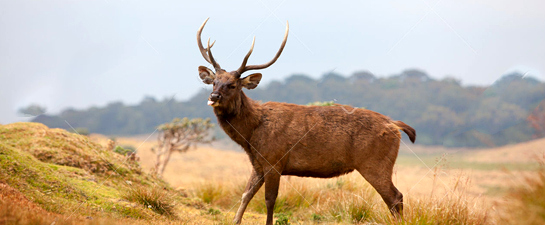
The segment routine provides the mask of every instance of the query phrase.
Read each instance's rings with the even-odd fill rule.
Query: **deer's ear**
[[[262,77],[262,74],[260,73],[256,73],[247,76],[241,79],[243,87],[247,88],[248,89],[252,89],[256,88],[260,81]]]
[[[204,66],[199,66],[198,70],[199,74],[199,76],[205,84],[212,84],[215,78],[215,73],[211,70]]]

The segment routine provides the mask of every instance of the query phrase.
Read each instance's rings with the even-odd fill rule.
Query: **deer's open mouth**
[[[209,106],[215,107],[219,105],[219,102],[217,101],[213,101],[209,99],[207,103]]]

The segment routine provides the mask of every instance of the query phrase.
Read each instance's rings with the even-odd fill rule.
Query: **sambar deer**
[[[197,32],[198,47],[205,60],[213,66],[214,71],[204,66],[198,68],[200,78],[206,84],[213,84],[213,90],[208,99],[208,105],[212,106],[219,124],[229,137],[243,148],[249,157],[253,170],[242,197],[241,204],[234,218],[235,223],[240,223],[247,205],[264,183],[267,214],[266,225],[273,225],[273,211],[278,192],[281,175],[289,175],[307,177],[329,178],[339,176],[356,170],[375,188],[389,208],[394,217],[401,217],[403,207],[403,196],[393,184],[392,175],[400,144],[401,134],[400,129],[404,131],[414,144],[416,136],[415,129],[400,121],[393,121],[388,117],[373,111],[345,106],[307,106],[275,102],[259,103],[246,96],[242,88],[255,89],[263,76],[258,72],[241,78],[242,74],[250,70],[264,69],[272,65],[280,56],[286,44],[290,25],[287,23],[284,38],[279,50],[271,61],[260,65],[246,65],[255,45],[255,38],[241,65],[237,70],[229,72],[221,68],[212,56],[210,38],[206,49],[201,42],[201,33],[208,19],[206,19]]]

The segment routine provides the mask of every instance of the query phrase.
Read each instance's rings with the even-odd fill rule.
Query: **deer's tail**
[[[416,138],[416,133],[415,129],[401,121],[394,121],[392,122],[396,125],[407,134],[411,142],[414,143]]]

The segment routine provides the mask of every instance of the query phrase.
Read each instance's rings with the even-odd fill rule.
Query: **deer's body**
[[[267,225],[272,225],[274,204],[276,200],[281,175],[327,178],[334,177],[356,170],[377,190],[394,216],[399,216],[402,211],[403,196],[392,183],[393,167],[397,157],[401,136],[400,129],[407,133],[413,143],[416,135],[414,129],[400,121],[394,121],[384,115],[368,110],[339,105],[331,106],[304,106],[286,103],[268,102],[263,104],[253,101],[245,95],[241,88],[254,89],[259,83],[262,74],[253,74],[240,79],[241,74],[247,70],[267,68],[279,57],[287,39],[287,32],[283,43],[275,58],[265,65],[245,66],[252,49],[247,55],[238,71],[226,72],[215,62],[210,51],[211,45],[205,50],[200,42],[200,33],[206,22],[199,29],[197,36],[201,52],[207,61],[214,65],[215,73],[203,66],[199,67],[199,74],[204,83],[214,84],[214,90],[210,96],[208,104],[214,107],[214,112],[221,126],[231,139],[243,147],[249,157],[253,167],[253,171],[241,200],[241,204],[234,219],[235,223],[240,223],[246,207],[257,191],[265,184],[265,194],[267,209]]]
[[[304,106],[286,103],[270,102],[263,104],[257,103],[242,94],[245,103],[236,114],[217,112],[219,122],[224,131],[236,142],[242,146],[254,163],[258,163],[260,167],[268,167],[276,165],[275,169],[283,175],[289,175],[326,178],[334,177],[351,172],[363,165],[376,168],[383,164],[381,161],[395,162],[397,156],[400,136],[399,127],[393,123],[390,119],[383,115],[369,110],[352,108],[347,106]],[[397,147],[391,150],[391,144]],[[251,112],[245,114],[239,111]]]

